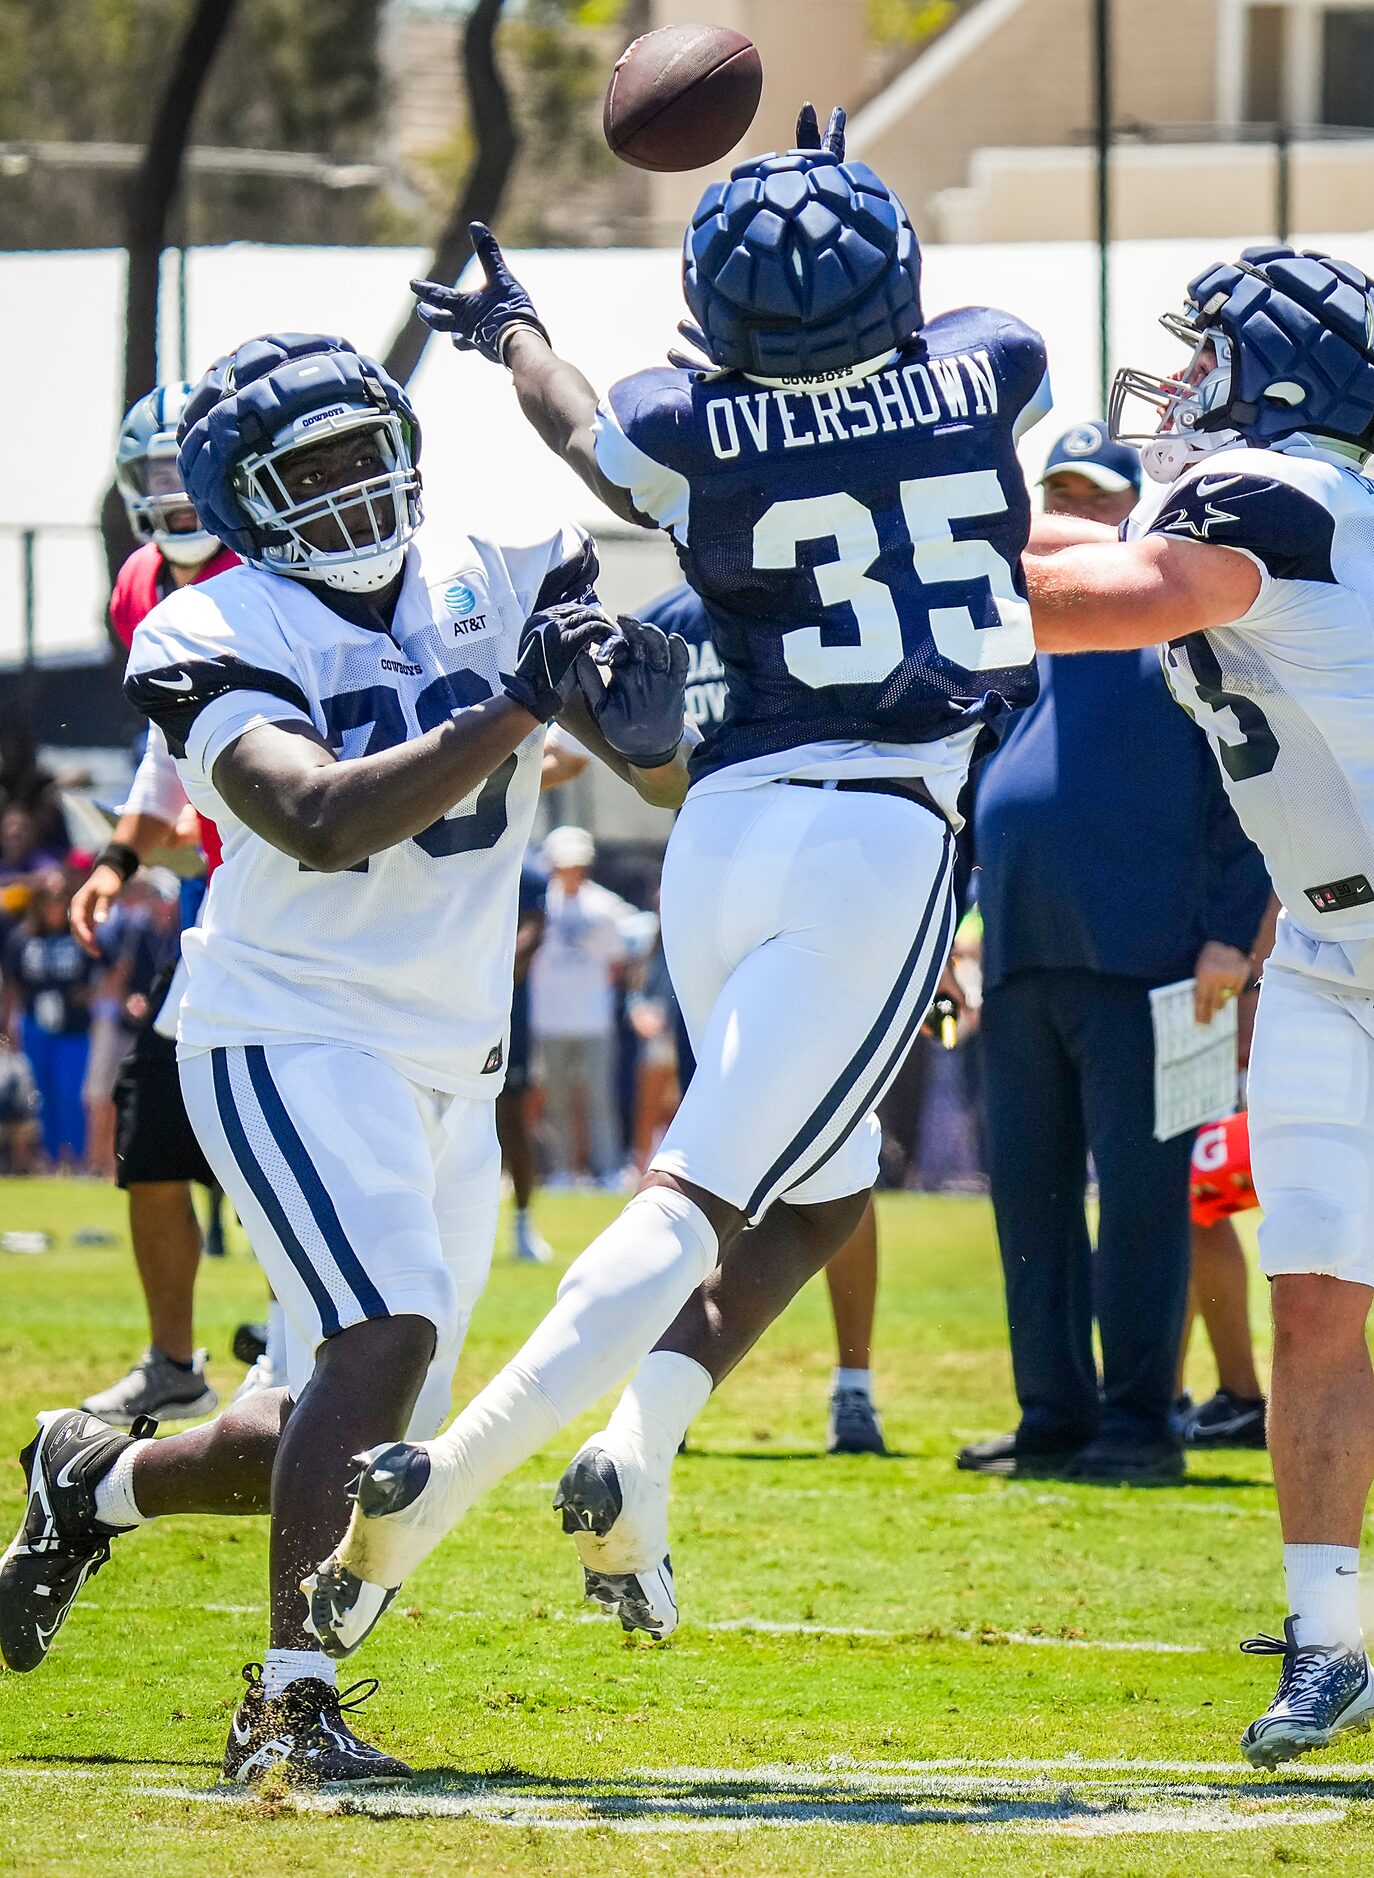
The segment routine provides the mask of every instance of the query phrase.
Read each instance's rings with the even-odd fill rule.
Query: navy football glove
[[[577,687],[577,662],[580,654],[589,652],[592,646],[615,635],[616,627],[599,607],[585,602],[553,605],[532,615],[525,628],[514,673],[501,675],[505,694],[546,724],[563,711]]]
[[[682,347],[670,346],[667,355],[669,363],[680,369],[705,374],[719,373],[720,369],[709,354],[707,337],[697,322],[688,317],[679,321],[677,330],[684,343]]]
[[[419,318],[434,331],[449,333],[457,350],[475,350],[492,363],[504,364],[502,348],[504,339],[514,327],[530,327],[548,340],[548,335],[525,288],[512,276],[498,242],[484,224],[476,222],[469,225],[474,251],[484,273],[484,285],[467,291],[428,281],[411,281],[411,290],[417,296]]]
[[[681,741],[685,718],[685,690],[689,661],[688,645],[680,635],[666,635],[657,626],[622,616],[614,633],[604,643],[596,656],[586,654],[578,660],[577,679],[596,723],[610,747],[636,768],[655,769],[672,762]]]
[[[820,133],[816,111],[808,101],[802,107],[797,123],[795,147],[800,150],[824,151],[843,162],[845,157],[845,136],[846,112],[841,106],[833,109],[823,139]]]

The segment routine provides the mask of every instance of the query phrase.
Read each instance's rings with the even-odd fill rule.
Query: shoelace
[[[1294,1717],[1301,1721],[1317,1721],[1325,1692],[1320,1685],[1318,1673],[1341,1653],[1338,1647],[1317,1645],[1299,1646],[1293,1641],[1293,1619],[1285,1620],[1285,1638],[1279,1639],[1264,1633],[1243,1641],[1239,1647],[1243,1653],[1266,1656],[1278,1655],[1285,1659],[1273,1705],[1284,1702]]]

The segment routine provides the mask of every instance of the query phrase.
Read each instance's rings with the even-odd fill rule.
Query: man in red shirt
[[[116,1179],[129,1196],[130,1232],[150,1320],[150,1345],[127,1375],[83,1403],[85,1410],[123,1427],[144,1415],[166,1420],[192,1419],[212,1412],[219,1402],[205,1375],[205,1352],[194,1350],[192,1304],[202,1244],[190,1183],[215,1184],[187,1119],[176,1066],[174,1035],[180,983],[170,975],[153,988],[148,1020],[116,1082]],[[237,565],[237,557],[204,529],[181,487],[176,458],[176,428],[189,387],[176,383],[157,387],[134,405],[120,426],[115,475],[138,546],[121,567],[110,602],[111,627],[127,651],[136,627],[160,600],[180,586],[205,581]],[[156,849],[195,839],[205,856],[208,878],[220,860],[220,841],[214,825],[190,810],[162,736],[154,730],[110,841],[72,903],[72,930],[89,953],[98,954],[100,929],[132,872]]]

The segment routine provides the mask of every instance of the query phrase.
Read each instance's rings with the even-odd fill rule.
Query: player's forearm
[[[1118,539],[1117,529],[1110,525],[1080,517],[1039,512],[1032,515],[1027,553],[1048,554],[1070,547],[1094,543],[1112,542]]]
[[[598,406],[598,394],[579,369],[556,354],[543,335],[528,327],[520,327],[511,334],[505,346],[505,361],[512,375],[523,414],[549,448],[574,470],[592,491],[623,519],[638,521],[625,492],[602,476],[596,462],[592,430]]]
[[[137,811],[127,811],[118,818],[111,833],[111,844],[127,845],[142,862],[157,849],[176,845],[176,828],[159,816]]]
[[[272,845],[319,872],[343,871],[424,831],[482,785],[537,727],[537,719],[512,699],[499,696],[464,710],[425,736],[373,755],[338,762],[321,744],[285,734],[280,726],[264,726],[248,732],[227,749],[215,765],[213,783],[237,816]]]
[[[686,724],[677,749],[667,764],[652,768],[637,768],[609,744],[582,696],[578,693],[561,714],[559,721],[583,747],[637,792],[651,806],[674,810],[681,806],[689,786],[688,766],[692,752],[702,739],[694,725]]]

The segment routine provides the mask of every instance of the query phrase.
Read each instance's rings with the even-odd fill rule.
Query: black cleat
[[[232,1352],[236,1360],[250,1369],[267,1351],[267,1325],[259,1323],[243,1322],[236,1328],[232,1342]]]
[[[1180,1431],[1184,1445],[1193,1448],[1235,1448],[1264,1449],[1266,1444],[1266,1398],[1245,1399],[1224,1388],[1220,1388],[1207,1401],[1194,1408],[1186,1418]]]
[[[662,1641],[676,1629],[679,1618],[671,1559],[666,1550],[651,1563],[629,1571],[610,1571],[598,1541],[605,1540],[624,1513],[624,1490],[616,1463],[609,1452],[589,1442],[579,1451],[560,1479],[553,1504],[561,1519],[562,1531],[574,1538],[584,1572],[584,1596],[618,1619],[626,1632],[641,1630]]]
[[[1019,1429],[1006,1435],[967,1445],[958,1452],[956,1464],[959,1469],[1012,1478],[1052,1478],[1060,1476],[1073,1458],[1083,1449],[1087,1438],[1056,1444],[1036,1439]]]
[[[266,1696],[260,1664],[247,1664],[242,1673],[248,1688],[233,1717],[223,1763],[223,1779],[241,1785],[254,1785],[273,1769],[280,1769],[291,1784],[313,1788],[333,1783],[394,1783],[413,1779],[413,1770],[406,1764],[357,1738],[344,1715],[360,1707],[379,1687],[376,1678],[366,1678],[340,1693],[318,1677],[293,1681],[276,1698]]]
[[[0,1562],[0,1652],[11,1671],[30,1672],[42,1662],[84,1583],[108,1561],[111,1540],[126,1528],[107,1527],[95,1518],[95,1487],[131,1442],[153,1435],[158,1424],[142,1418],[127,1434],[77,1409],[41,1412],[37,1433],[18,1457],[28,1484],[23,1524]]]

